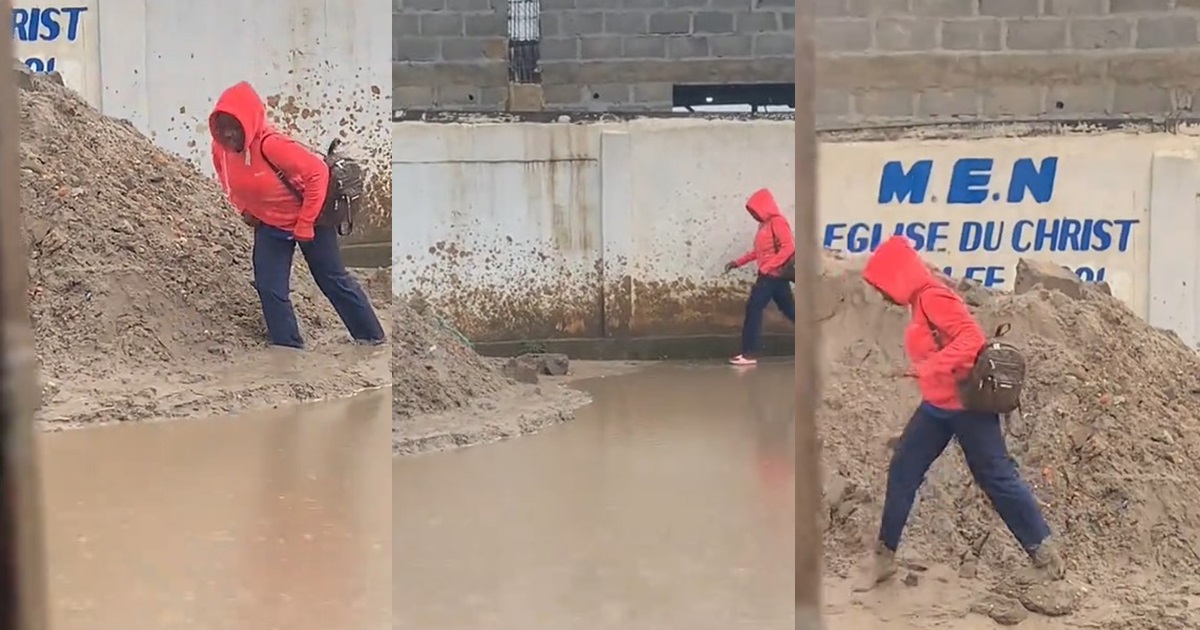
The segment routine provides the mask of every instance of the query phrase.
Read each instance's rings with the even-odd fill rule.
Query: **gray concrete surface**
[[[606,110],[669,110],[675,83],[790,82],[793,76],[794,16],[792,0],[541,0],[541,47],[543,99],[547,108]],[[398,108],[436,108],[494,111],[503,108],[508,95],[506,0],[400,0],[393,16],[394,106]]]
[[[818,50],[818,116],[823,127],[878,123],[941,120],[1077,118],[1131,115],[1189,114],[1200,75],[1200,0],[815,0]],[[789,81],[793,74],[794,14],[789,0],[542,0],[543,97],[549,109],[661,110],[669,106],[672,84]],[[505,0],[399,0],[394,6],[394,103],[398,108],[502,110],[507,94]]]
[[[817,0],[818,114],[822,125],[919,120],[1034,118],[1080,118],[1131,115],[1151,115],[1189,113],[1200,65],[1200,0]]]

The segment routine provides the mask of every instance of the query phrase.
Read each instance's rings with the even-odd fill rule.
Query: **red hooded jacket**
[[[795,247],[792,229],[787,219],[781,214],[776,200],[768,189],[763,188],[756,191],[749,198],[745,207],[747,211],[759,224],[753,243],[753,249],[734,261],[735,267],[741,267],[756,260],[759,274],[777,277],[787,260],[795,254]]]
[[[314,225],[324,205],[329,183],[329,169],[321,157],[306,147],[277,131],[268,121],[263,101],[248,83],[240,82],[226,90],[219,98],[208,121],[212,137],[212,159],[216,175],[232,205],[242,213],[256,218],[264,224],[291,232],[299,240],[312,240],[314,233]],[[226,113],[236,118],[242,125],[246,138],[245,150],[240,152],[229,151],[217,141],[214,119],[218,113]],[[280,180],[270,164],[278,168],[304,198],[301,202]]]
[[[905,331],[905,350],[913,368],[923,400],[936,407],[951,410],[963,410],[958,391],[958,383],[972,367],[986,340],[982,330],[957,294],[933,275],[904,236],[894,236],[881,245],[871,256],[863,272],[864,280],[896,303],[911,307],[911,320]],[[940,339],[934,340],[934,329]]]

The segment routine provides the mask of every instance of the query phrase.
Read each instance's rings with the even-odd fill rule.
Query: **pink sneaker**
[[[729,365],[740,366],[753,366],[757,364],[756,359],[750,358],[743,355],[737,355],[729,360]]]

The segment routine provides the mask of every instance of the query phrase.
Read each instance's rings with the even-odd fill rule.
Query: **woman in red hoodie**
[[[896,574],[895,554],[919,488],[927,472],[952,439],[957,439],[972,475],[1034,565],[1027,577],[1038,579],[1062,579],[1064,567],[1038,503],[1007,452],[999,415],[966,410],[959,398],[958,382],[970,371],[986,341],[983,332],[958,295],[932,274],[905,237],[896,235],[880,246],[871,256],[863,273],[864,280],[892,303],[911,308],[911,319],[905,331],[904,345],[922,400],[904,429],[890,462],[880,533],[873,566],[857,590],[868,590]]]
[[[795,317],[795,305],[790,281],[782,276],[784,268],[795,252],[794,239],[789,221],[781,214],[775,199],[770,191],[764,188],[756,191],[748,199],[745,209],[759,224],[753,242],[753,248],[741,257],[726,264],[725,271],[741,267],[753,261],[757,263],[758,276],[747,301],[742,332],[741,353],[729,360],[731,364],[741,366],[756,365],[756,360],[753,356],[757,349],[765,309],[773,300],[784,316],[794,323]]]
[[[218,179],[232,205],[240,212],[243,221],[254,229],[253,270],[270,344],[303,349],[304,343],[290,299],[290,272],[297,243],[318,287],[330,301],[354,340],[367,344],[382,344],[386,337],[370,301],[358,282],[346,269],[340,255],[336,226],[321,225],[321,215],[329,188],[330,170],[322,157],[273,128],[267,118],[263,102],[248,82],[241,82],[224,91],[210,116],[213,165]]]

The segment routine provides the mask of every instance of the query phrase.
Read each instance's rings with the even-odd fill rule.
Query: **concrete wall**
[[[391,210],[387,123],[391,116],[388,67],[383,53],[391,43],[386,6],[372,0],[348,0],[336,11],[327,11],[325,0],[168,2],[145,0],[79,0],[78,7],[18,1],[14,16],[15,24],[39,22],[37,32],[16,28],[18,55],[33,67],[46,67],[51,59],[67,84],[81,92],[91,103],[108,115],[127,119],[163,147],[193,161],[206,172],[211,172],[207,117],[221,90],[240,80],[249,80],[266,100],[272,119],[304,140],[322,148],[335,137],[343,138],[347,151],[367,161],[373,174],[368,208],[348,244],[378,242],[385,250],[390,242]],[[78,16],[78,28],[70,29],[72,16]]]
[[[396,124],[393,133],[394,186],[409,192],[393,213],[405,221],[393,231],[394,289],[399,296],[425,298],[475,340],[667,336],[734,333],[738,328],[750,271],[721,275],[721,264],[747,248],[754,226],[742,209],[746,195],[759,186],[771,187],[791,217],[794,197],[791,123],[763,121],[647,120],[592,124]],[[1103,132],[1058,128],[1003,127],[986,131],[948,130],[945,138],[829,136],[820,150],[821,246],[863,256],[893,232],[909,235],[927,258],[955,276],[967,276],[1004,290],[1020,256],[1067,264],[1083,278],[1107,281],[1116,295],[1155,325],[1174,329],[1188,342],[1200,346],[1200,212],[1200,140],[1189,126],[1176,133],[1150,128]],[[790,330],[775,319],[775,330]]]
[[[753,271],[722,275],[722,265],[748,248],[755,225],[743,208],[747,194],[761,186],[771,187],[788,213],[794,200],[791,122],[636,121],[605,124],[395,124],[393,138],[393,187],[407,193],[397,197],[393,238],[393,287],[399,296],[425,298],[475,341],[547,338],[643,337],[735,332],[740,324],[743,297]]]
[[[794,2],[790,0],[631,0],[624,2],[597,0],[541,0],[541,58],[543,99],[550,109],[633,110],[670,110],[672,84],[791,82],[794,75]],[[503,109],[508,87],[506,22],[507,0],[398,0],[393,17],[394,102],[397,108],[435,108],[493,111]]]
[[[1200,70],[1200,3],[1195,0],[818,0],[815,34],[820,55],[818,62],[818,107],[821,124],[828,126],[907,120],[1025,117],[1029,118],[1167,114],[1191,111]]]

